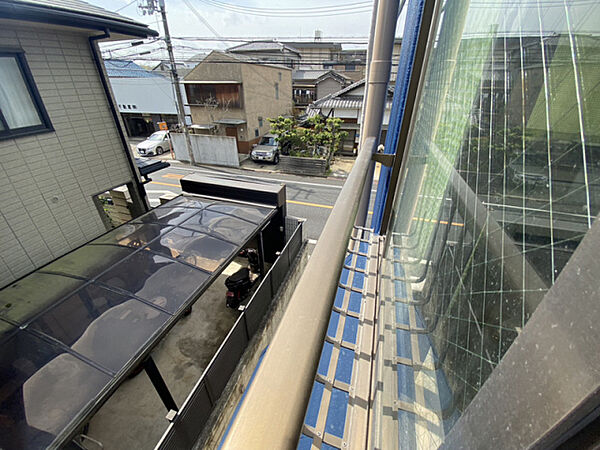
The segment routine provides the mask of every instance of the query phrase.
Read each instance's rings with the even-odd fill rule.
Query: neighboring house
[[[353,81],[358,81],[365,78],[366,69],[367,49],[351,49],[349,50],[343,50],[340,52],[338,60],[333,60],[324,64],[324,68],[329,68],[334,70],[340,74]]]
[[[178,61],[175,63],[178,75],[181,79],[185,77],[197,64],[196,62],[188,61]],[[152,72],[157,73],[171,80],[171,66],[169,61],[162,61],[152,68]]]
[[[246,43],[226,49],[228,53],[233,53],[256,59],[262,61],[270,63],[282,64],[288,67],[293,68],[299,64],[301,56],[300,52],[291,46],[275,41],[254,41]]]
[[[159,129],[158,122],[165,122],[170,126],[178,123],[177,110],[174,93],[173,86],[169,79],[153,71],[148,71],[131,61],[110,59],[104,62],[117,105],[129,136],[147,136]]]
[[[365,80],[361,80],[343,89],[328,95],[312,103],[307,109],[307,116],[311,117],[315,115],[320,114],[325,117],[335,117],[343,119],[343,123],[341,129],[349,133],[343,144],[343,151],[346,153],[355,153],[359,142],[359,133],[361,121],[365,86]],[[388,95],[382,125],[382,133],[381,142],[384,142],[389,122],[393,93],[393,89],[389,88]]]
[[[268,118],[292,114],[292,70],[281,65],[261,64],[240,55],[213,51],[185,77],[184,83],[194,125],[205,126],[217,125],[217,134],[236,137],[238,152],[248,153],[261,136],[269,132],[270,128]]]
[[[295,70],[292,74],[294,105],[297,113],[303,113],[306,107],[311,103],[327,95],[338,91],[350,84],[351,80],[340,74],[332,70]]]
[[[132,20],[77,0],[4,0],[0,4],[0,140],[2,184],[0,208],[0,287],[99,236],[107,230],[108,223],[96,195],[126,184],[135,210],[141,212],[147,209],[147,201],[113,99],[97,45],[98,39],[157,36],[156,32]]]
[[[342,50],[342,45],[339,43],[314,40],[316,41],[300,42],[284,42],[283,44],[290,46],[300,52],[301,58],[297,68],[302,69],[326,69],[325,65],[333,61],[339,61]]]

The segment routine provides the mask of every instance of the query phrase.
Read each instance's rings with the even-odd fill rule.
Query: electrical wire
[[[121,7],[114,11],[115,13],[120,11],[124,9],[137,2],[137,0],[132,0],[132,1]]]
[[[331,11],[314,11],[310,9],[305,9],[294,12],[277,12],[276,10],[266,11],[261,11],[242,9],[236,6],[214,0],[199,0],[208,5],[233,13],[266,17],[282,17],[289,18],[312,17],[326,17],[342,15],[359,14],[371,12],[373,5],[356,7]]]
[[[214,3],[217,3],[223,6],[235,8],[241,10],[260,12],[269,12],[286,13],[305,12],[308,7],[296,8],[264,8],[241,5],[235,5],[219,0],[214,0]],[[350,3],[346,3],[335,5],[327,5],[314,7],[310,7],[310,10],[315,11],[329,11],[344,10],[344,9],[368,6],[372,6],[372,1],[359,1],[361,2]]]

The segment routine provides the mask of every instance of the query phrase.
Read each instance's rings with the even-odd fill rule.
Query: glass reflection
[[[111,266],[119,262],[123,259],[131,255],[135,250],[131,248],[119,247],[111,245],[85,245],[45,266],[40,271],[57,272],[89,279],[93,278]]]
[[[47,311],[31,323],[29,327],[56,339],[80,354],[85,356],[113,372],[118,372],[168,319],[169,315],[149,306],[138,300],[122,295],[92,284],[85,287]]]
[[[149,223],[157,223],[165,225],[177,225],[184,221],[198,212],[196,209],[177,207],[160,206],[149,212],[137,218],[134,222]]]
[[[214,200],[202,198],[203,197],[189,196],[180,196],[168,202],[166,206],[172,207],[176,206],[179,207],[190,208],[203,209],[208,206],[215,202]]]
[[[46,448],[66,426],[97,394],[110,380],[109,376],[95,369],[56,346],[37,338],[26,332],[7,329],[0,323],[0,384],[2,391],[0,398],[0,448],[12,449],[29,448]]]
[[[8,286],[0,291],[0,317],[18,324],[23,324],[36,315],[49,307],[59,300],[84,284],[84,281],[58,275],[45,274],[36,272],[31,274],[20,280]]]
[[[240,219],[210,210],[203,210],[193,217],[183,222],[180,226],[204,233],[209,234],[236,244],[242,245],[253,235],[256,230],[256,225]]]
[[[269,214],[274,210],[271,208],[262,207],[247,205],[241,205],[230,203],[220,202],[212,205],[207,208],[210,211],[218,212],[234,216],[247,221],[257,224],[261,224]]]
[[[178,227],[150,245],[149,249],[184,261],[208,272],[215,272],[223,263],[237,252],[237,246],[228,242],[207,235],[203,233]]]
[[[146,245],[154,239],[170,229],[170,227],[166,227],[156,224],[151,224],[127,223],[120,226],[108,233],[93,241],[92,244],[111,244],[135,248],[140,248]]]
[[[563,268],[600,211],[600,102],[600,50],[600,2],[518,2],[509,1],[445,2],[429,60],[406,163],[406,170],[397,192],[387,244],[382,291],[407,308],[412,324],[408,339],[421,353],[413,357],[415,401],[418,407],[412,430],[416,447],[436,447],[493,372]],[[377,401],[380,414],[397,396],[393,386],[384,386]],[[434,381],[422,368],[427,361],[440,370]],[[382,314],[396,328],[396,310],[391,306]],[[381,338],[391,347],[401,338],[391,333]],[[380,377],[390,376],[385,368],[380,368]],[[441,401],[445,391],[452,401]]]
[[[182,306],[208,279],[208,274],[195,269],[149,251],[141,251],[128,260],[116,266],[100,277],[98,281],[110,286],[136,295],[162,308],[172,314],[176,313]]]

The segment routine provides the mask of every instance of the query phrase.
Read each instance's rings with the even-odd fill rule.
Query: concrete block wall
[[[0,42],[2,46],[22,49],[55,131],[11,139],[0,140],[0,287],[81,245],[107,231],[91,198],[96,194],[131,181],[133,177],[90,51],[87,34],[58,27],[51,28],[39,23],[29,25],[0,20]]]
[[[233,167],[239,167],[239,161],[235,138],[224,136],[202,135],[190,135],[190,140],[194,157],[197,163],[202,164],[208,164]],[[182,161],[189,162],[189,154],[188,156],[184,135],[180,133],[171,133],[171,137],[176,159]]]

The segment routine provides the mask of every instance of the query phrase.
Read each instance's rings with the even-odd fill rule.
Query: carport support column
[[[162,401],[168,411],[179,411],[179,409],[169,390],[152,357],[150,356],[144,361],[144,369]]]

